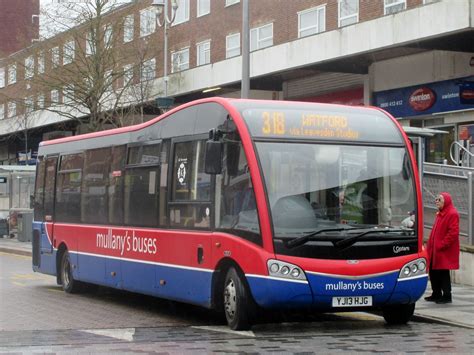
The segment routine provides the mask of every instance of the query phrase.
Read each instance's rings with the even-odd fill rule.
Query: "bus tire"
[[[60,269],[61,277],[61,282],[63,290],[67,293],[78,293],[81,288],[81,282],[74,280],[73,276],[72,271],[69,254],[67,250],[65,250],[62,255],[61,260],[61,265]]]
[[[410,320],[414,313],[415,308],[415,304],[413,302],[412,304],[408,304],[392,306],[388,306],[382,309],[382,313],[383,311],[383,316],[387,324],[394,325],[406,324]]]
[[[249,330],[251,326],[250,319],[253,301],[247,287],[245,282],[238,271],[234,267],[230,267],[227,272],[225,279],[223,290],[223,302],[224,312],[228,326],[233,330]]]

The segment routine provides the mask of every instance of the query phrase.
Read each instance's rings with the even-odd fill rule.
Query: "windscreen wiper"
[[[397,236],[397,240],[402,239],[413,239],[414,234],[414,230],[408,229],[375,229],[371,228],[371,229],[358,234],[354,236],[350,237],[334,242],[334,246],[342,249],[350,246],[357,242],[357,240],[365,236],[370,234],[389,233],[405,233],[409,232],[412,236]]]
[[[289,248],[294,248],[296,247],[304,244],[310,240],[315,236],[322,233],[327,232],[332,232],[348,230],[353,228],[349,228],[345,227],[346,228],[333,228],[321,229],[316,231],[291,240],[285,243],[286,247]]]

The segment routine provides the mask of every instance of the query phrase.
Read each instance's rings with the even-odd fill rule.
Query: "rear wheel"
[[[406,324],[410,320],[414,313],[415,305],[414,303],[412,304],[389,306],[383,308],[383,316],[385,320],[388,324]]]
[[[237,270],[232,266],[227,272],[224,284],[223,295],[223,301],[224,311],[228,325],[233,330],[248,330],[251,326],[251,317],[252,313],[255,309],[254,304],[245,282]]]
[[[76,293],[80,291],[81,287],[81,282],[74,280],[72,272],[72,267],[70,262],[70,258],[69,254],[67,250],[65,250],[62,256],[61,261],[61,281],[63,290],[67,293]]]

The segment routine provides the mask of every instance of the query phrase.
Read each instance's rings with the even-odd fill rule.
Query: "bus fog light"
[[[418,266],[417,264],[413,264],[411,268],[411,270],[414,274],[415,273],[418,271]]]
[[[288,275],[290,271],[289,267],[287,266],[283,266],[280,271],[282,273],[280,274],[287,275]]]
[[[292,268],[291,275],[292,277],[297,278],[300,274],[300,273],[299,269],[295,268],[293,270]]]
[[[409,267],[407,267],[409,266],[405,267],[403,271],[404,275],[409,275],[411,271]]]
[[[280,267],[279,266],[278,264],[274,263],[272,265],[271,263],[270,270],[272,273],[276,273],[278,272]]]

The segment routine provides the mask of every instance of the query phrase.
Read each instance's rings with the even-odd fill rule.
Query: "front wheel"
[[[410,320],[414,313],[415,307],[415,303],[411,304],[399,305],[392,306],[388,306],[383,309],[383,316],[385,320],[388,324],[406,324]]]
[[[224,311],[228,325],[233,330],[248,330],[251,326],[251,313],[254,308],[252,299],[245,282],[235,268],[231,267],[227,272],[224,285],[223,295]]]
[[[63,290],[67,293],[76,293],[80,291],[81,285],[79,281],[74,280],[73,276],[72,271],[69,254],[67,250],[65,250],[62,256],[61,261],[61,270],[60,268],[62,285]]]

